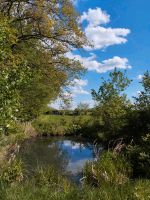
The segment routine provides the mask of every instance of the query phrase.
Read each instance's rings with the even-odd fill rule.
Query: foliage
[[[127,117],[126,117],[130,107],[130,102],[126,99],[126,95],[122,93],[131,81],[125,76],[125,74],[120,71],[115,70],[111,73],[109,75],[110,79],[106,80],[103,80],[103,81],[98,91],[92,90],[92,95],[94,100],[97,101],[97,106],[94,111],[95,111],[94,115],[95,115],[101,119],[100,127],[101,131],[101,134],[103,134],[102,138],[106,138],[104,139],[108,141],[114,139],[121,136],[123,133],[123,129],[126,127],[127,123]]]
[[[125,73],[120,72],[122,71],[117,71],[117,69],[114,70],[114,71],[109,74],[109,79],[107,81],[102,78],[103,81],[97,93],[95,90],[92,90],[92,93],[93,99],[97,101],[99,105],[104,103],[108,101],[108,103],[110,99],[113,99],[113,97],[120,96],[122,96],[122,92],[124,92],[124,91],[129,84],[130,84],[131,80],[128,79],[125,75]]]
[[[149,187],[150,181],[148,180],[146,180],[142,179],[144,180],[140,180],[135,183],[134,195],[135,199],[140,200],[146,200],[150,199],[150,191]]]
[[[135,98],[134,111],[135,109],[134,114],[131,121],[132,125],[130,128],[133,132],[134,134],[134,138],[137,139],[141,139],[141,137],[146,135],[150,130],[150,76],[148,70],[144,75],[142,80],[141,83],[143,87],[143,89],[140,93],[138,97]],[[132,128],[136,127],[135,128],[135,129]],[[129,119],[131,119],[130,117]]]
[[[142,137],[141,140],[142,141],[138,144],[131,143],[129,146],[128,144],[127,151],[128,158],[131,162],[132,166],[134,170],[133,169],[134,174],[132,174],[136,177],[143,177],[150,178],[150,168],[149,170],[150,162],[150,134],[146,134],[148,135]]]
[[[138,109],[143,110],[150,109],[150,75],[148,71],[144,74],[144,75],[141,83],[143,87],[143,91],[140,92],[138,97],[135,97],[135,101],[136,99],[135,105],[136,105]]]
[[[0,8],[0,69],[1,67],[0,82],[1,93],[0,100],[1,103],[0,108],[0,120],[1,132],[8,134],[8,127],[15,121],[30,121],[38,116],[45,105],[51,100],[55,99],[70,80],[84,72],[83,68],[80,63],[72,59],[67,58],[66,54],[72,47],[81,48],[87,42],[78,23],[78,16],[69,0],[65,1],[44,1],[46,0],[38,1],[9,1],[2,0]]]
[[[33,125],[37,131],[39,135],[68,135],[83,134],[82,130],[84,130],[85,126],[86,123],[86,127],[91,118],[91,116],[89,116],[83,115],[82,117],[78,116],[56,115],[42,115],[35,120],[34,119]]]
[[[11,29],[10,22],[7,18],[6,18],[2,16],[1,20],[0,21],[0,58],[1,56],[0,62],[0,66],[1,70],[0,75],[0,132],[6,134],[8,134],[8,128],[17,120],[17,116],[19,111],[21,108],[21,103],[20,105],[21,100],[20,91],[23,86],[26,87],[27,84],[29,84],[31,77],[31,71],[28,66],[26,62],[21,59],[20,55],[13,55],[12,49],[11,46],[15,44],[17,40],[16,37],[16,33],[12,27]]]
[[[85,200],[98,200],[96,199],[105,200],[119,200],[124,199],[129,200],[127,199],[134,200],[148,200],[150,195],[149,186],[150,180],[138,180],[134,182],[128,182],[121,185],[109,184],[108,182],[107,184],[103,183],[98,187],[94,187],[87,184],[82,186],[82,189],[71,183],[64,177],[57,174],[55,170],[51,168],[44,169],[41,168],[36,170],[33,177],[22,182],[8,185],[6,188],[4,184],[2,189],[1,187],[0,190],[1,200],[32,200],[30,199],[45,200],[51,199],[56,200],[69,200],[71,199],[76,200],[80,199]]]
[[[82,114],[86,115],[88,112],[89,108],[89,104],[88,103],[84,103],[80,102],[77,106],[77,107],[74,112],[74,113],[80,115],[78,114]]]
[[[18,117],[18,113],[21,108],[21,102],[20,89],[28,84],[30,80],[30,71],[27,65],[25,64],[23,64],[20,66],[8,69],[4,69],[1,71],[0,82],[0,109],[0,121],[1,131],[5,134],[7,134],[7,129],[12,125],[14,121],[16,121]]]
[[[7,188],[7,185],[12,184],[16,182],[21,182],[23,179],[23,166],[21,161],[19,160],[15,160],[17,159],[13,160],[9,165],[9,163],[5,165],[2,166],[0,170],[1,171],[0,176],[0,183],[1,187],[6,185]]]
[[[129,181],[129,177],[131,173],[131,168],[124,157],[123,156],[119,156],[116,154],[108,151],[103,153],[98,160],[92,163],[88,163],[85,168],[85,172],[84,173],[86,182],[89,183],[100,186],[106,183],[113,185],[121,185],[126,183]]]

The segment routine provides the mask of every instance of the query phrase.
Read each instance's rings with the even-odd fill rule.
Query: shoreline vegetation
[[[32,137],[65,137],[63,136],[72,137],[84,137],[84,134],[82,136],[77,134],[76,128],[75,132],[71,131],[71,134],[58,134],[56,125],[58,126],[58,130],[60,130],[59,125],[62,125],[61,122],[66,120],[70,122],[68,124],[65,122],[70,128],[70,123],[74,122],[74,117],[78,119],[81,123],[81,118],[85,120],[87,126],[87,119],[91,122],[91,116],[85,117],[85,115],[75,116],[70,116],[60,115],[55,116],[46,114],[44,119],[44,114],[37,119],[31,123],[24,125],[24,139],[21,135],[20,140],[16,139],[19,143],[15,143],[9,150],[11,152],[11,156],[9,160],[9,165],[7,162],[1,169],[1,176],[0,180],[1,188],[1,195],[2,199],[17,199],[15,200],[24,199],[37,199],[41,200],[48,199],[69,199],[71,198],[76,199],[102,199],[119,200],[124,199],[139,200],[143,199],[145,200],[149,199],[150,192],[149,188],[150,180],[145,178],[138,178],[133,177],[133,171],[132,167],[123,151],[118,153],[116,144],[115,148],[112,145],[111,148],[105,150],[102,154],[96,161],[87,163],[84,169],[83,174],[82,190],[75,184],[68,181],[66,177],[57,173],[57,171],[50,167],[48,168],[37,168],[34,173],[31,177],[26,177],[23,164],[21,160],[16,160],[15,155],[20,146],[23,141]],[[43,124],[43,120],[52,126],[55,120],[55,126],[56,134],[50,132],[46,135],[40,134],[46,132],[47,128],[42,132],[41,129],[41,125],[39,131],[39,122]],[[118,149],[120,144],[117,141]],[[87,136],[84,138],[87,139]]]
[[[66,54],[74,49],[81,49],[90,45],[78,21],[80,17],[70,0],[60,0],[56,1],[36,0],[31,1],[17,0],[10,1],[2,0],[0,4],[0,162],[0,200],[76,200],[80,199],[87,200],[150,200],[150,89],[150,74],[147,70],[142,78],[141,83],[142,88],[138,96],[129,99],[125,91],[132,81],[126,76],[126,72],[115,69],[111,71],[107,79],[102,78],[100,85],[98,90],[91,90],[91,95],[96,104],[92,109],[85,103],[79,104],[76,109],[70,110],[70,99],[64,95],[70,85],[75,80],[80,79],[86,70],[82,64],[75,59],[66,57]],[[106,151],[95,161],[91,163],[87,163],[83,171],[84,175],[83,184],[81,188],[73,184],[50,167],[45,169],[39,168],[34,172],[34,176],[26,177],[22,161],[15,158],[15,156],[21,145],[26,139],[39,136],[51,137],[57,135],[64,135],[76,137],[81,136],[84,138],[103,143],[106,147]],[[54,110],[46,106],[58,98],[62,98],[63,102],[61,110]]]

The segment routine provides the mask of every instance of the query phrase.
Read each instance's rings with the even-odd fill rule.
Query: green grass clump
[[[50,168],[40,168],[35,171],[34,176],[29,178],[25,177],[23,178],[25,179],[20,182],[16,181],[15,179],[12,185],[12,181],[10,184],[2,184],[4,185],[0,189],[1,200],[33,200],[46,200],[51,199],[55,200],[60,199],[69,199],[75,197],[77,197],[73,199],[78,199],[78,194],[76,193],[77,189],[77,187],[72,185],[67,179],[62,176],[58,175],[58,174],[53,168],[49,167]]]
[[[126,183],[129,181],[129,177],[131,173],[131,167],[123,156],[120,156],[112,152],[108,151],[106,152],[104,152],[97,161],[91,163],[87,163],[84,173],[85,179],[86,182],[91,183],[95,185],[101,186],[103,184],[107,183],[115,185],[121,185]]]
[[[139,180],[135,182],[134,191],[134,195],[135,199],[140,200],[150,200],[150,180],[144,179],[146,180]]]
[[[13,160],[9,163],[7,163],[3,164],[0,168],[0,187],[6,186],[7,188],[7,186],[12,184],[16,182],[21,182],[23,179],[23,171],[24,173],[23,166],[23,162],[22,164],[21,160],[13,159],[15,160]]]

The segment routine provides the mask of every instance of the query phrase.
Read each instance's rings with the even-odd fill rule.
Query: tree
[[[21,108],[21,103],[20,105],[21,100],[20,91],[23,85],[25,87],[29,84],[31,77],[31,72],[25,60],[23,60],[21,56],[17,54],[13,55],[12,51],[11,46],[15,44],[17,40],[16,36],[16,32],[14,28],[11,27],[8,19],[2,16],[1,15],[0,22],[0,132],[7,134],[7,129],[15,122],[13,121],[17,121],[18,112],[19,112]]]
[[[134,140],[136,140],[139,142],[143,136],[144,136],[150,132],[150,76],[148,70],[144,75],[142,80],[141,83],[143,87],[143,90],[139,93],[138,97],[134,97],[135,100],[134,105],[134,109],[130,113],[128,119],[129,117],[129,129],[134,137]]]
[[[89,104],[87,103],[81,102],[77,105],[76,112],[77,110],[79,114],[87,114],[87,112],[89,108]]]
[[[53,69],[53,72],[61,72],[65,74],[66,78],[72,78],[82,71],[81,64],[75,60],[66,58],[65,54],[73,48],[82,48],[86,41],[86,40],[78,24],[78,15],[75,11],[70,1],[71,0],[54,0],[50,1],[44,0],[35,0],[31,1],[17,0],[9,1],[5,0],[1,0],[1,5],[0,9],[3,14],[11,19],[11,23],[13,27],[18,30],[17,39],[17,44],[13,45],[12,47],[15,52],[23,53],[24,57],[29,61],[32,68],[39,67],[41,70],[41,65],[48,76],[49,70]]]
[[[122,71],[117,71],[116,67],[115,70],[109,74],[109,78],[108,80],[104,80],[102,77],[102,83],[97,93],[95,90],[92,90],[92,95],[94,100],[98,102],[98,104],[102,104],[106,102],[111,100],[114,97],[122,97],[126,98],[126,95],[122,93],[124,92],[124,91],[128,86],[131,82],[125,75],[125,73],[120,72]]]
[[[33,74],[29,84],[23,84],[17,91],[19,98],[20,109],[17,118],[20,121],[32,120],[39,114],[42,109],[43,105],[47,104],[49,101],[55,99],[61,91],[68,83],[68,82],[84,72],[83,68],[79,62],[72,59],[67,58],[65,54],[73,48],[80,48],[85,44],[86,40],[78,23],[78,16],[69,0],[54,0],[50,1],[44,0],[35,0],[31,1],[17,0],[9,1],[5,0],[1,0],[0,12],[5,23],[0,26],[5,30],[0,33],[4,33],[4,38],[1,39],[2,54],[1,55],[2,60],[1,64],[1,68],[14,68],[14,64],[23,68],[22,63],[26,63],[31,74]],[[24,76],[28,76],[28,72],[25,72]],[[4,53],[3,49],[7,49]],[[12,36],[9,35],[13,32]],[[2,39],[6,38],[6,40]]]
[[[143,87],[143,91],[140,92],[138,97],[135,97],[136,102],[135,103],[136,107],[140,109],[141,110],[150,109],[150,75],[148,71],[144,74],[144,75],[141,83]]]
[[[107,80],[102,79],[103,81],[98,91],[92,90],[92,94],[93,98],[97,103],[97,107],[95,108],[95,112],[98,117],[99,115],[101,126],[101,133],[105,135],[104,138],[107,140],[114,139],[120,136],[122,137],[123,135],[123,130],[127,123],[126,115],[127,115],[130,106],[130,102],[127,99],[125,94],[123,93],[125,89],[130,83],[131,81],[124,75],[126,74],[119,71],[115,70],[109,74],[109,79]]]

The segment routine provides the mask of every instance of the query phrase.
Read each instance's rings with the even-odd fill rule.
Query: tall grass
[[[46,168],[39,168],[34,172],[34,176],[30,177],[22,176],[21,163],[15,162],[7,169],[4,168],[3,174],[0,178],[0,194],[1,200],[81,200],[144,200],[150,200],[150,180],[138,180],[132,181],[127,177],[129,174],[129,167],[127,163],[124,167],[125,160],[120,157],[118,162],[112,153],[108,152],[103,154],[103,157],[101,158],[102,164],[98,161],[94,163],[94,168],[89,168],[93,164],[88,164],[88,172],[87,169],[87,165],[85,168],[86,173],[84,175],[89,178],[89,173],[91,178],[84,182],[84,184],[79,186],[69,182],[69,180],[65,177],[57,173],[54,169],[50,167]],[[95,177],[100,184],[93,184],[93,180],[95,181],[92,177],[94,171],[98,174],[94,174]],[[123,175],[126,181],[121,181],[117,178]],[[107,174],[108,178],[103,178]],[[114,174],[112,173],[115,169]],[[110,158],[108,162],[108,158]],[[113,168],[116,167],[116,169]]]
[[[123,156],[120,156],[112,152],[108,151],[106,152],[104,152],[97,161],[90,163],[88,163],[86,164],[84,172],[85,180],[87,183],[91,183],[95,185],[100,186],[106,183],[108,183],[114,185],[121,185],[126,183],[129,181],[129,177],[132,171],[130,166],[126,160]]]

